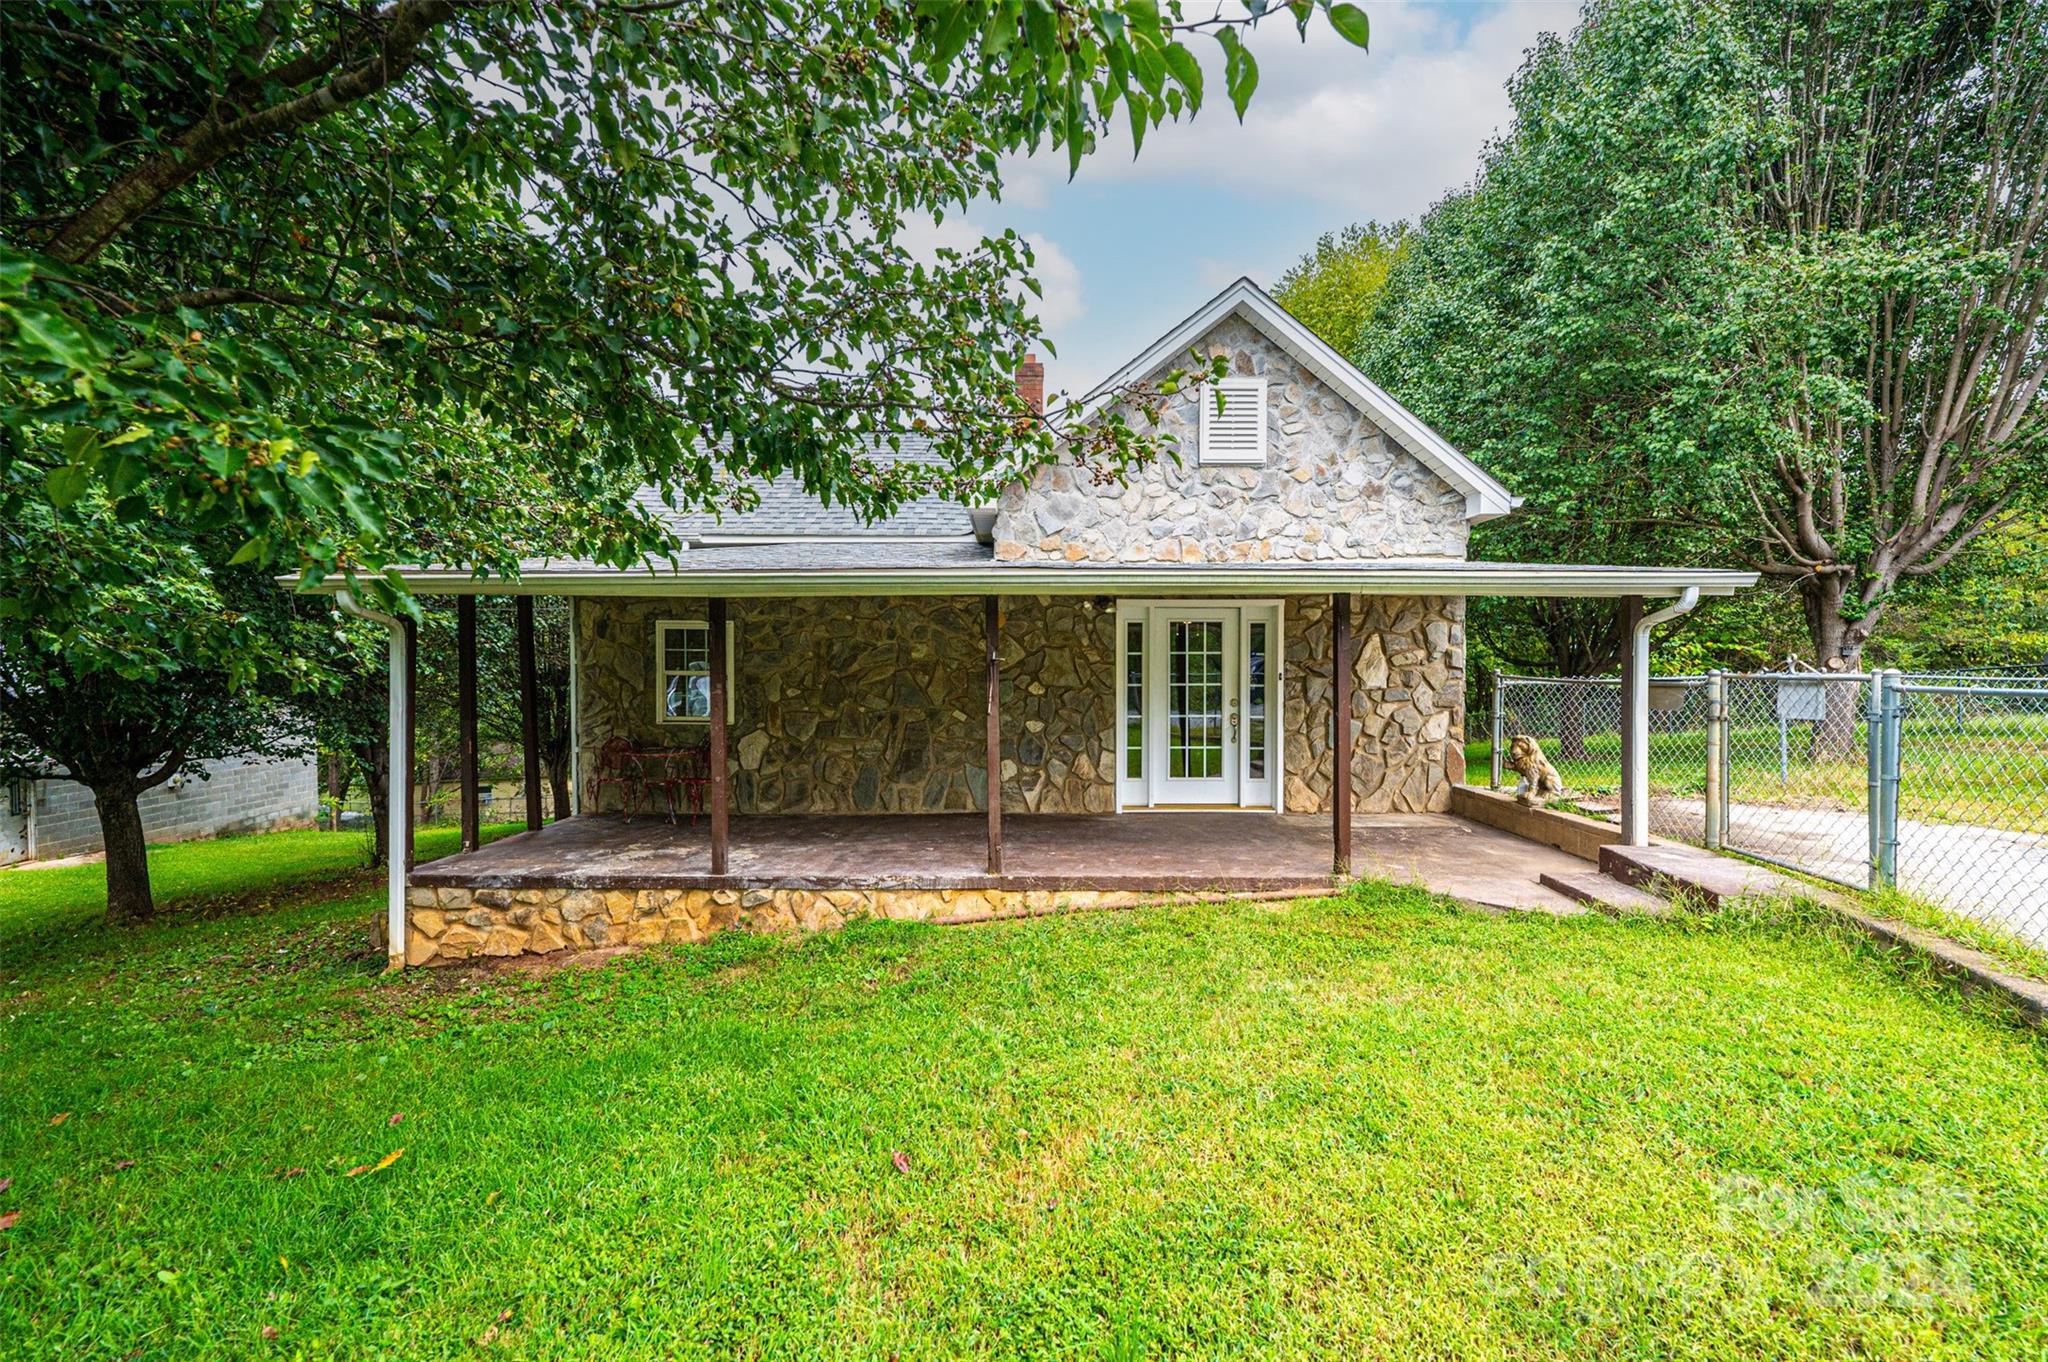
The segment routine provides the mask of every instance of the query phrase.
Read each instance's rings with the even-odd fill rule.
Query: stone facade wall
[[[735,681],[730,740],[733,808],[741,812],[940,812],[983,808],[984,706],[980,600],[958,598],[733,600]],[[1003,791],[1009,812],[1107,812],[1114,808],[1115,639],[1113,606],[1087,598],[1012,598],[1005,607],[1002,649]],[[1464,632],[1462,598],[1361,597],[1352,606],[1358,653],[1353,697],[1355,806],[1360,813],[1442,811],[1463,771]],[[701,728],[655,720],[654,635],[657,620],[705,618],[701,600],[605,598],[577,602],[581,742],[586,772],[609,736],[672,746],[696,740]],[[1292,812],[1324,812],[1330,791],[1330,631],[1326,596],[1287,599],[1283,732],[1286,749],[1285,807]],[[617,808],[616,789],[605,791],[605,809]]]
[[[227,759],[204,762],[199,772],[176,778],[143,794],[138,801],[146,837],[150,842],[171,842],[312,825],[317,816],[320,796],[317,768],[311,757],[292,759]],[[34,785],[35,853],[37,860],[92,854],[102,851],[100,824],[92,793],[79,783],[50,779]]]
[[[729,727],[733,808],[740,812],[966,812],[985,806],[985,671],[980,598],[735,599],[728,606],[734,633],[734,700]],[[1005,602],[1001,643],[1004,806],[1011,812],[1107,812],[1114,807],[1112,769],[1116,699],[1114,609],[1089,598],[1010,598]],[[580,743],[586,776],[606,739],[624,735],[637,743],[679,745],[698,740],[704,726],[657,721],[654,628],[661,619],[706,619],[706,603],[690,598],[600,598],[576,602]],[[605,809],[617,808],[616,790],[605,791]]]
[[[1195,384],[1169,400],[1161,428],[1179,444],[1180,462],[1162,459],[1132,471],[1123,483],[1096,484],[1090,472],[1068,464],[1047,466],[1006,490],[999,503],[994,545],[997,558],[1013,561],[1166,562],[1323,561],[1409,557],[1464,558],[1468,528],[1464,496],[1250,324],[1231,316],[1214,328],[1196,350],[1229,358],[1235,373],[1268,378],[1268,451],[1265,466],[1201,466],[1198,461],[1199,391]]]
[[[1448,810],[1452,785],[1464,780],[1465,637],[1463,597],[1353,597],[1351,615],[1356,656],[1352,690],[1354,811],[1359,814]],[[1334,757],[1331,738],[1333,636],[1326,596],[1289,599],[1286,626],[1286,808],[1296,813],[1328,810]]]

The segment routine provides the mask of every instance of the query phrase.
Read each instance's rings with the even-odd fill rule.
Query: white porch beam
[[[405,967],[407,868],[411,810],[410,772],[407,740],[410,672],[406,630],[401,619],[360,605],[346,589],[336,592],[336,605],[345,613],[385,626],[389,632],[389,654],[385,847],[387,870],[387,972],[397,972]]]
[[[1688,587],[1676,602],[1643,616],[1633,624],[1627,696],[1624,708],[1628,722],[1625,737],[1622,823],[1623,843],[1634,848],[1649,844],[1648,791],[1650,639],[1652,628],[1686,613],[1695,607],[1701,595],[1697,587]]]

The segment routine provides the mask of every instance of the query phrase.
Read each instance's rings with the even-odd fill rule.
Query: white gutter
[[[1622,812],[1623,843],[1634,848],[1648,845],[1648,789],[1650,638],[1653,627],[1685,614],[1695,607],[1701,595],[1698,587],[1687,587],[1675,602],[1642,617],[1635,625],[1631,642],[1632,651],[1631,692],[1628,698],[1630,721],[1623,771],[1635,773]]]
[[[481,578],[465,570],[398,567],[395,574],[417,594],[629,596],[704,595],[747,597],[999,595],[1223,595],[1348,594],[1616,598],[1630,596],[1729,595],[1757,584],[1757,573],[1720,569],[1681,569],[1653,567],[1392,562],[1383,560],[1294,566],[1163,565],[1143,567],[1000,563],[918,568],[756,570],[693,565],[689,570],[645,571],[529,566],[516,578]]]
[[[386,818],[387,904],[387,973],[404,969],[406,944],[406,865],[400,837],[409,830],[411,780],[406,761],[407,647],[404,625],[399,618],[361,606],[346,588],[335,591],[335,603],[344,613],[386,626],[390,634]]]

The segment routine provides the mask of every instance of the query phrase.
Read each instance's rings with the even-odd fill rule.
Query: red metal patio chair
[[[692,825],[704,811],[706,795],[709,785],[709,743],[681,749],[676,753],[674,768],[676,782],[689,806]]]
[[[603,788],[608,785],[616,786],[620,791],[621,811],[625,821],[630,821],[644,782],[641,763],[629,740],[616,736],[602,744],[596,766],[586,785],[586,799],[591,808],[601,811]]]
[[[704,793],[708,783],[705,754],[703,747],[684,747],[643,753],[643,784],[650,791],[659,787],[665,796],[669,821],[674,824],[680,803],[686,803],[690,810],[692,825],[703,810]]]

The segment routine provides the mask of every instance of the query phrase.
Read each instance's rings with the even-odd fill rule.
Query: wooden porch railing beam
[[[1000,601],[995,595],[984,597],[984,627],[986,658],[986,715],[985,758],[987,771],[985,800],[987,823],[986,869],[990,876],[1003,874],[1003,841],[1000,719]]]
[[[542,826],[541,805],[541,765],[539,745],[538,694],[534,602],[531,596],[521,595],[516,600],[516,644],[518,659],[524,798],[527,830],[537,830]],[[567,810],[557,810],[558,818],[567,816]]]
[[[395,840],[402,849],[404,870],[409,874],[415,864],[415,775],[417,764],[418,630],[415,620],[406,618],[404,622],[405,648],[403,769],[387,773],[387,804],[400,836]]]
[[[1352,849],[1352,713],[1353,654],[1349,596],[1341,593],[1332,596],[1333,674],[1332,679],[1333,755],[1331,797],[1333,828],[1333,874],[1342,877],[1351,874]]]
[[[709,713],[708,717],[709,747],[708,753],[710,806],[710,867],[712,875],[725,875],[728,867],[729,811],[727,756],[727,601],[723,598],[712,598],[709,603]]]
[[[477,597],[465,594],[457,600],[457,685],[460,842],[462,852],[473,851],[480,847],[480,814],[478,800],[477,639]]]

